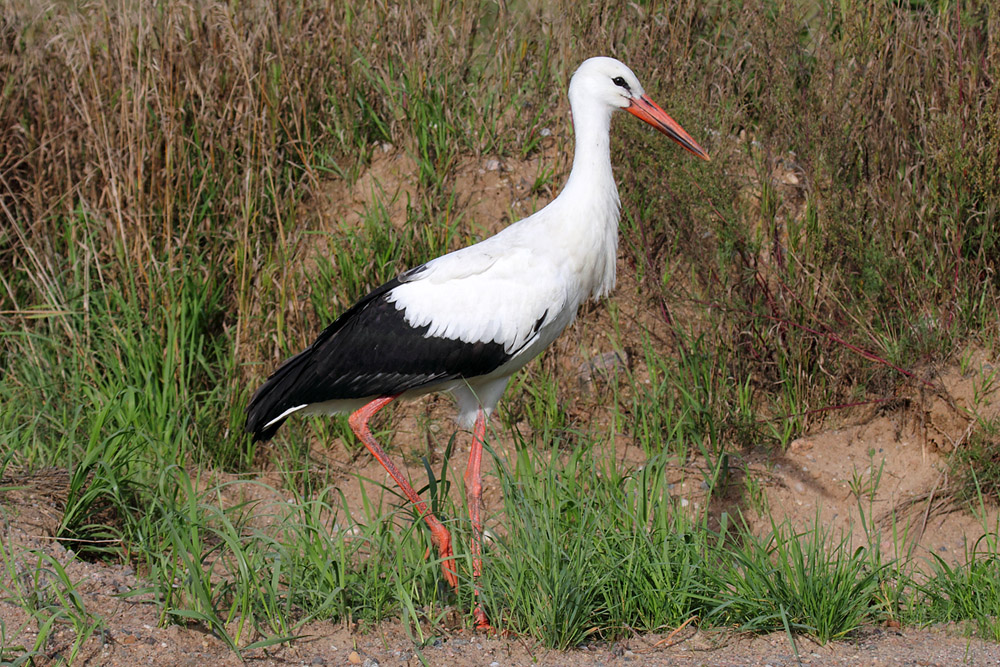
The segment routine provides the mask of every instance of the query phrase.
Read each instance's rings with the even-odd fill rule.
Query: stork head
[[[688,151],[706,160],[710,157],[687,132],[647,95],[634,73],[623,63],[611,57],[593,57],[582,63],[571,79],[569,93],[571,101],[586,99],[589,104],[602,104],[612,110],[623,109],[646,122],[675,141]]]

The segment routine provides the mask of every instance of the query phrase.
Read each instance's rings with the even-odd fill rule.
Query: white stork
[[[472,529],[473,581],[481,571],[481,459],[486,425],[512,375],[543,351],[575,318],[579,307],[587,298],[598,299],[614,288],[620,202],[611,167],[609,130],[612,112],[622,108],[658,129],[693,154],[707,160],[709,155],[647,95],[631,69],[608,56],[585,60],[571,79],[569,94],[575,131],[575,153],[571,173],[561,193],[548,206],[481,242],[447,254],[409,270],[368,294],[327,327],[309,347],[283,363],[255,393],[247,406],[246,430],[257,440],[269,440],[290,415],[350,413],[349,423],[354,433],[386,469],[429,526],[432,540],[440,555],[445,579],[458,587],[450,534],[388,457],[369,431],[368,422],[378,411],[398,397],[410,398],[434,391],[449,391],[457,398],[459,423],[474,430],[465,480]],[[474,620],[478,629],[489,629],[485,613],[477,603]]]

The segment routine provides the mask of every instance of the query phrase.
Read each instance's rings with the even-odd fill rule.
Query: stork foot
[[[441,559],[442,574],[447,582],[456,592],[458,588],[457,570],[451,543],[451,535],[439,522],[436,527],[431,526],[431,542],[436,548]]]
[[[474,628],[476,631],[488,634],[497,634],[497,632],[489,622],[488,618],[481,605],[477,604],[473,612]]]

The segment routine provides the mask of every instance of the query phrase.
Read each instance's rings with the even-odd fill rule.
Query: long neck
[[[572,249],[573,261],[577,266],[585,296],[597,298],[609,292],[614,286],[620,203],[610,161],[610,132],[611,111],[574,98],[571,90],[570,100],[574,112],[575,150],[571,173],[562,191],[553,203],[553,210],[559,212],[554,221],[559,227],[559,234],[552,237],[554,241],[564,243],[567,249]]]
[[[617,204],[617,190],[614,182],[610,158],[610,128],[611,114],[609,110],[595,107],[584,100],[576,99],[571,94],[571,103],[575,135],[575,151],[572,169],[562,194],[575,198],[581,196],[589,199],[595,195],[607,197],[611,192]]]

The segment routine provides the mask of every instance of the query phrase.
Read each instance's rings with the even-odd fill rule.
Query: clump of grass
[[[992,531],[987,533],[976,543],[967,547],[964,562],[957,564],[950,564],[938,554],[932,554],[932,571],[927,581],[919,587],[922,603],[918,608],[918,620],[927,623],[956,622],[969,624],[973,634],[1000,643],[1000,555],[996,527]]]
[[[67,647],[52,647],[53,635],[57,628],[68,627],[72,631],[73,639],[66,656],[70,665],[75,661],[84,643],[103,628],[105,621],[89,611],[78,588],[79,582],[70,577],[64,564],[50,554],[35,551],[21,550],[4,543],[0,546],[0,559],[6,584],[2,590],[5,600],[15,603],[29,616],[35,627],[36,638],[32,647],[7,645],[6,628],[0,628],[0,639],[4,640],[0,651],[6,661],[8,653],[16,655],[13,664],[30,664],[37,658],[49,655],[56,648],[61,651]]]
[[[488,614],[504,627],[539,638],[548,646],[563,649],[593,638],[613,639],[636,631],[645,632],[679,626],[693,616],[702,616],[712,597],[709,588],[713,571],[713,549],[706,532],[679,511],[669,495],[663,473],[663,460],[653,460],[635,475],[620,472],[612,461],[603,460],[587,446],[573,451],[559,466],[541,459],[561,456],[554,450],[538,457],[521,448],[512,471],[497,460],[504,495],[505,531],[485,557],[482,594]]]
[[[717,622],[735,625],[742,631],[762,632],[783,631],[810,634],[822,644],[843,637],[872,619],[871,611],[878,592],[880,563],[873,569],[863,547],[851,552],[847,536],[835,540],[818,520],[810,532],[797,532],[787,525],[774,526],[768,537],[760,538],[748,533],[743,534],[744,544],[730,550],[727,568],[718,583],[723,593],[723,603],[713,611]]]
[[[112,555],[120,549],[122,516],[140,511],[135,478],[137,466],[141,465],[142,451],[146,444],[127,427],[109,435],[105,430],[106,422],[110,415],[118,410],[116,405],[110,403],[102,409],[92,425],[90,436],[82,458],[72,471],[68,485],[62,519],[56,533],[57,537],[69,540],[71,548],[83,556],[92,557]]]

